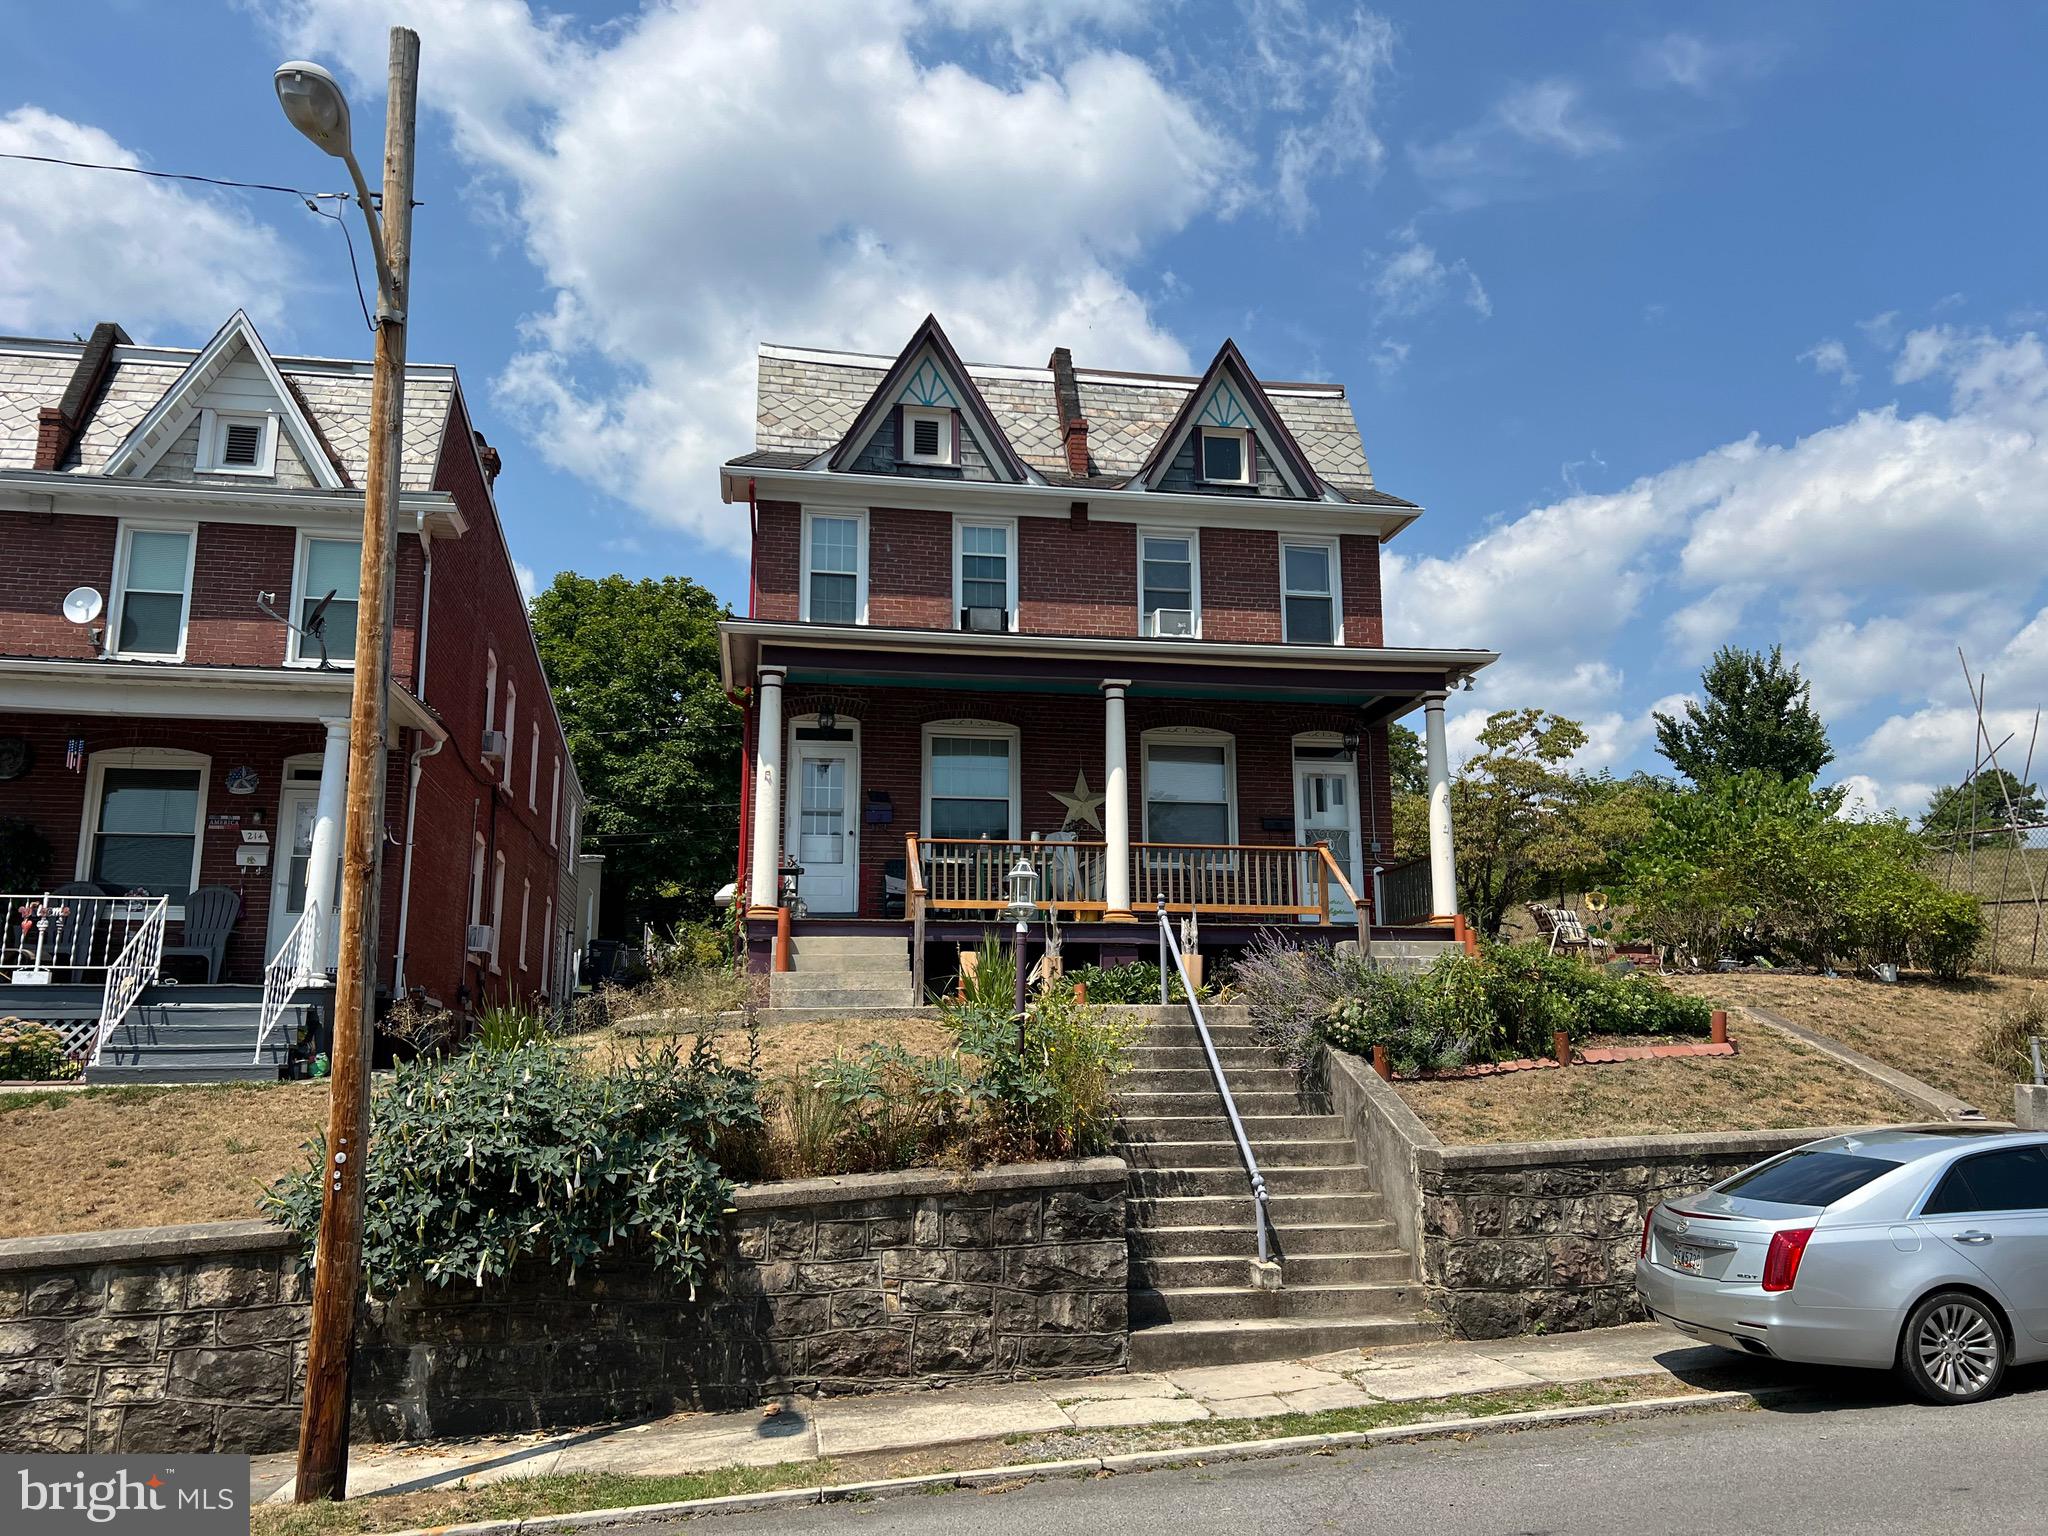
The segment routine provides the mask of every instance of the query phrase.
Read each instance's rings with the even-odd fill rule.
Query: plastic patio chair
[[[230,888],[213,886],[199,888],[188,895],[184,904],[183,943],[165,946],[161,955],[166,961],[176,956],[200,956],[206,960],[205,984],[216,984],[224,960],[226,947],[240,914],[241,898]]]

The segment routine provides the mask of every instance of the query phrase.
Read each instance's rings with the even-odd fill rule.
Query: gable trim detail
[[[290,435],[304,466],[322,490],[350,489],[346,476],[300,403],[300,397],[283,376],[244,310],[236,311],[110,455],[101,473],[107,478],[144,476],[200,416],[202,398],[243,349],[247,351],[276,396],[279,426]]]
[[[850,468],[891,413],[905,406],[923,409],[950,409],[957,412],[956,421],[973,434],[1002,478],[1013,483],[1044,484],[1043,478],[1025,464],[1015,450],[934,316],[927,315],[840,441],[819,467],[841,472]]]
[[[1232,340],[1227,338],[1129,485],[1133,488],[1154,489],[1189,438],[1201,427],[1245,432],[1248,452],[1270,458],[1295,496],[1307,500],[1336,500],[1310,462]]]

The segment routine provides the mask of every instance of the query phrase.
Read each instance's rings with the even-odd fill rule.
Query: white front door
[[[1295,764],[1295,789],[1299,840],[1304,846],[1325,845],[1356,891],[1360,882],[1356,765],[1331,759],[1298,759]],[[1331,892],[1331,914],[1333,921],[1355,921],[1355,908],[1333,884]]]
[[[317,774],[313,783],[289,779],[280,795],[277,823],[273,831],[271,899],[265,957],[273,957],[305,910],[310,852],[318,792]],[[323,968],[333,969],[338,951],[338,923],[328,923]],[[334,890],[339,893],[340,851],[338,838]]]
[[[788,782],[787,847],[802,870],[798,891],[805,908],[814,914],[852,914],[859,908],[858,750],[856,741],[817,741],[798,738],[793,744]]]

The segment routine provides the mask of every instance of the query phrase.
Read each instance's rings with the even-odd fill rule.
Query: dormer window
[[[953,414],[950,410],[918,407],[903,407],[903,460],[908,463],[952,466],[956,461],[954,446],[955,436]]]
[[[1249,435],[1245,429],[1203,427],[1198,436],[1199,478],[1206,483],[1242,485],[1250,483],[1250,458]]]
[[[274,414],[232,414],[207,410],[201,413],[195,469],[202,472],[270,476],[275,470],[277,418]]]

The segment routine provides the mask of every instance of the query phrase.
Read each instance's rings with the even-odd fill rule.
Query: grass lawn
[[[329,1093],[324,1081],[275,1084],[96,1088],[73,1092],[0,1095],[0,1237],[95,1231],[253,1217],[259,1189],[303,1164],[302,1145],[325,1128]]]
[[[1974,978],[1956,984],[1910,975],[1894,986],[1844,977],[1748,972],[1667,977],[1673,987],[1729,1007],[1752,1005],[1764,1007],[1974,1104],[1994,1118],[2011,1117],[2013,1078],[1976,1056],[1979,1033],[1997,1014],[2031,995],[2048,996],[2048,982],[2001,977]]]
[[[1917,1118],[1912,1107],[1869,1078],[1763,1025],[1731,1022],[1738,1055],[1641,1061],[1460,1080],[1398,1083],[1395,1088],[1414,1111],[1445,1143],[1465,1144],[1543,1141],[1709,1130],[1752,1130],[1885,1123]]]

